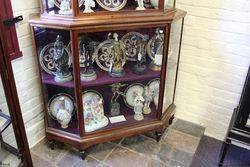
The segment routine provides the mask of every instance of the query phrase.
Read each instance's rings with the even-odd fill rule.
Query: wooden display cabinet
[[[114,140],[129,136],[145,133],[149,131],[155,131],[158,142],[164,130],[173,121],[175,105],[174,101],[178,70],[184,19],[186,12],[176,9],[166,12],[158,12],[156,16],[153,10],[147,17],[123,15],[118,15],[111,17],[104,15],[94,15],[76,20],[70,20],[66,17],[61,16],[59,20],[53,16],[44,17],[36,16],[29,21],[32,29],[33,39],[37,54],[37,58],[40,69],[40,75],[45,107],[46,138],[51,142],[52,149],[55,141],[66,143],[80,150],[83,159],[86,155],[86,151],[93,145],[100,143]],[[55,53],[57,46],[55,41],[60,41],[63,49],[65,61],[60,62],[68,65],[67,76],[66,81],[58,80],[58,65],[56,57],[61,51]],[[141,104],[145,107],[146,102],[142,102],[149,96],[144,95],[147,86],[152,98],[148,106],[151,112],[143,115],[139,114],[141,121],[135,116],[135,111],[141,111]],[[96,78],[91,81],[84,80],[82,76],[86,74],[86,67],[90,67],[91,63],[91,70],[94,71]],[[70,112],[71,117],[69,123],[61,121],[65,115],[61,113],[60,106]],[[140,74],[137,73],[137,65],[142,59],[143,56],[143,63],[148,68]],[[119,71],[119,78],[110,76],[116,74],[114,68],[119,66],[120,61],[123,66],[123,72]],[[157,37],[157,41],[160,37],[162,47],[157,47],[157,51],[153,49],[158,46],[157,42],[150,42]],[[144,99],[138,102],[134,99],[140,96]],[[120,106],[120,112],[117,113],[117,102]],[[103,116],[97,119],[97,115],[103,112]],[[161,66],[156,66],[152,65],[160,62]],[[91,111],[95,111],[94,115]]]

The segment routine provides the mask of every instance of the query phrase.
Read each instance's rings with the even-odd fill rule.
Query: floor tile
[[[92,147],[90,151],[90,155],[97,159],[101,161],[104,160],[104,159],[107,155],[111,153],[111,152],[117,145],[115,143],[111,142],[105,142],[107,143],[98,144]]]
[[[160,150],[160,144],[158,143],[154,140],[150,138],[144,136],[138,135],[136,136],[134,136],[126,138],[122,141],[121,145],[128,148],[147,155],[156,155]]]
[[[36,167],[52,167],[56,165],[53,165],[49,162],[40,158],[40,157],[34,154],[31,154],[32,158],[33,166]]]
[[[195,136],[200,138],[201,137],[203,136],[205,129],[205,128],[193,123],[179,119],[177,119],[175,123],[172,126],[171,124],[171,128],[185,133],[188,134]]]
[[[76,150],[72,149],[71,149],[58,161],[57,166],[59,167],[63,167],[68,166],[66,167],[71,167],[78,162],[82,162],[83,161],[80,156],[78,152]]]
[[[141,154],[134,152],[126,148],[118,146],[114,150],[105,161],[108,165],[108,166],[113,167],[148,167],[151,163],[150,159],[147,158]]]
[[[195,153],[196,150],[199,144],[200,138],[195,137],[172,129],[173,130],[168,130],[168,131],[164,137],[162,138],[161,142],[163,142],[169,145],[174,148],[187,152],[191,153]]]
[[[84,160],[80,161],[78,161],[72,166],[75,167],[109,167],[107,166],[93,158],[89,156],[83,161]]]
[[[63,148],[56,147],[53,151],[50,147],[49,147],[47,142],[45,141],[43,141],[41,142],[34,147],[32,148],[31,152],[36,155],[40,157],[45,160],[49,161],[50,162],[55,162],[59,160],[66,152],[67,151]]]
[[[164,163],[167,164],[172,161],[174,162],[174,161],[178,162],[182,164],[189,165],[191,164],[193,156],[193,154],[189,153],[186,152],[181,150],[175,149],[170,146],[166,144],[162,144],[160,151],[158,155],[159,159]]]

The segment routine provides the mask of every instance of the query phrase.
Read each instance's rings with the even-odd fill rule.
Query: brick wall
[[[183,39],[183,45],[180,66],[179,78],[176,97],[177,111],[176,117],[200,124],[206,127],[205,134],[220,139],[224,139],[226,132],[233,110],[238,104],[248,67],[250,63],[250,0],[215,0],[211,1],[203,0],[177,0],[177,7],[188,12],[185,22],[185,27]]]
[[[29,15],[31,14],[40,12],[40,8],[39,0],[27,0],[29,1],[21,0],[11,0],[14,13],[15,16],[20,15],[24,15],[24,21],[17,25],[17,34],[19,42],[20,47],[23,53],[23,57],[18,59],[14,60],[12,64],[17,85],[17,88],[25,125],[26,129],[27,136],[29,143],[30,147],[34,146],[38,142],[45,136],[44,129],[43,112],[42,98],[40,89],[40,85],[38,75],[38,69],[36,65],[35,54],[32,48],[31,35],[29,24],[28,25]]]

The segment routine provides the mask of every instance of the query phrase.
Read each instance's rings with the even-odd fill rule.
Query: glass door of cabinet
[[[17,143],[12,124],[11,119],[10,112],[8,106],[4,89],[2,81],[2,77],[0,77],[0,146],[0,167],[1,165],[6,166],[12,166],[14,167],[19,165],[21,161],[18,157],[17,154],[18,154],[18,150]]]

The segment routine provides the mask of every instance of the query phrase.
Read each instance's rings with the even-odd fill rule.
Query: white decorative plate
[[[128,0],[96,0],[99,5],[104,9],[110,11],[118,11],[120,10],[126,5],[127,1]]]
[[[157,29],[156,32],[157,30],[159,34],[158,35],[156,34],[150,39],[147,45],[147,50],[148,56],[152,59],[150,60],[154,61],[156,53],[157,54],[161,54],[162,56],[163,52],[164,36],[163,32],[162,31],[162,30]]]
[[[70,110],[70,112],[73,117],[74,113],[74,104],[73,99],[70,95],[62,93],[63,94],[58,94],[52,97],[49,102],[48,105],[48,113],[51,117],[52,119],[57,120],[56,117],[57,113],[61,106],[62,105],[59,99],[63,97],[65,102],[65,107],[69,112]]]
[[[114,43],[118,43],[117,41],[108,39],[98,45],[94,53],[94,57],[95,61],[100,68],[105,71],[109,71],[111,60],[113,56],[114,58],[114,53],[113,46],[114,48]],[[124,66],[126,62],[126,59],[123,53],[122,56],[122,65]]]
[[[56,71],[54,59],[53,60],[54,56],[54,43],[49,43],[51,44],[46,45],[41,51],[39,55],[39,61],[41,66],[43,70],[49,74],[51,74],[55,75]],[[64,46],[64,50],[68,56],[69,57],[68,62],[69,67],[70,67],[72,62],[71,61],[71,56],[70,52],[66,46]]]
[[[146,85],[149,87],[149,91],[153,94],[153,98],[155,106],[158,107],[159,92],[160,83],[160,79],[158,78],[152,80]]]
[[[144,37],[145,36],[140,33],[136,32],[130,32],[126,34],[122,37],[121,41],[122,40],[125,45],[125,47],[124,51],[123,51],[126,56],[126,59],[130,61],[136,61],[137,59],[137,55],[138,55],[140,51],[140,47],[139,49],[138,44],[142,43]]]
[[[139,83],[134,83],[136,84],[133,84],[127,87],[127,90],[126,88],[125,93],[124,100],[127,106],[133,109],[134,107],[134,98],[135,100],[136,96],[140,95],[143,96],[144,90],[144,85],[143,85]]]

